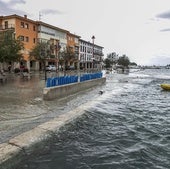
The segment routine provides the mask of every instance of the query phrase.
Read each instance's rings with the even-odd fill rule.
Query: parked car
[[[69,66],[65,69],[68,70],[75,70],[75,67],[73,66]]]
[[[47,66],[46,67],[46,71],[56,71],[56,69],[57,69],[55,65],[49,65]]]

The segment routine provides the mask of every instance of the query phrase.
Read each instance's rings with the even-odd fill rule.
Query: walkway
[[[35,127],[42,123],[43,123],[57,117],[62,114],[74,109],[78,106],[86,102],[90,99],[93,99],[98,92],[96,92],[97,88],[93,89],[93,91],[87,95],[87,91],[83,91],[77,95],[66,97],[68,98],[57,100],[49,101],[45,101],[42,99],[43,89],[45,86],[44,73],[31,73],[31,79],[22,79],[19,75],[11,74],[7,74],[7,82],[3,83],[0,83],[0,108],[1,106],[0,113],[0,143],[6,142],[13,137],[18,135]],[[48,77],[53,76],[52,73],[47,73]]]

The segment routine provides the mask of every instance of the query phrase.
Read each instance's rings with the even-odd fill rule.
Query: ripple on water
[[[105,93],[99,97],[95,97],[96,102],[92,108],[88,109],[82,117],[71,123],[63,127],[61,131],[54,136],[47,144],[44,152],[39,152],[38,155],[28,158],[26,164],[20,165],[22,169],[36,169],[45,167],[47,169],[56,169],[56,165],[61,169],[89,169],[109,169],[116,168],[120,169],[124,168],[129,169],[145,168],[152,169],[165,169],[170,168],[170,110],[168,106],[170,98],[169,92],[162,92],[157,85],[164,80],[157,78],[157,70],[154,77],[152,72],[147,70],[142,73],[138,72],[132,76],[124,75],[108,75],[107,83],[105,89],[104,87]],[[126,78],[127,82],[125,83],[119,80]],[[71,102],[68,105],[76,102]]]

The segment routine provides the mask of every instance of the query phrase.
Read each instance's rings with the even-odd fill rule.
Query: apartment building
[[[69,32],[67,32],[67,46],[75,55],[75,57],[70,60],[69,61],[68,65],[72,66],[79,69],[79,42],[80,36],[73,34]]]
[[[10,15],[8,16],[0,16],[0,31],[6,32],[10,30],[11,33],[14,38],[19,38],[24,44],[25,50],[21,51],[23,55],[23,59],[19,63],[15,63],[12,68],[20,67],[22,64],[30,70],[39,70],[44,69],[43,65],[38,61],[34,59],[30,60],[29,55],[30,52],[35,46],[38,42],[44,42],[48,44],[50,49],[50,54],[46,60],[46,65],[51,65],[49,64],[56,65],[59,69],[59,64],[63,64],[63,68],[65,65],[59,61],[63,60],[61,53],[68,48],[74,52],[76,57],[69,60],[67,64],[75,67],[76,68],[82,67],[83,68],[90,68],[99,67],[102,60],[103,54],[103,47],[87,41],[80,39],[81,37],[77,35],[71,33],[67,30],[62,29],[52,25],[45,23],[41,21],[36,21],[29,19],[26,15],[22,16],[14,15]]]
[[[46,58],[46,65],[55,65],[58,69],[59,65],[59,52],[65,50],[67,46],[67,35],[68,31],[57,27],[40,21],[37,21],[38,31],[38,42],[44,42],[48,44],[50,48],[50,54],[48,58]],[[40,62],[38,66],[40,70],[42,67],[41,63]]]
[[[0,31],[6,31],[11,30],[14,37],[15,38],[19,38],[24,44],[25,49],[22,51],[21,51],[23,55],[23,60],[20,61],[20,63],[15,63],[13,66],[15,67],[13,68],[18,67],[21,65],[26,66],[24,67],[30,68],[29,53],[36,43],[37,41],[37,26],[36,22],[30,19],[29,20],[25,14],[22,18],[22,16],[15,15],[11,15],[7,16],[0,16]]]
[[[103,59],[103,47],[82,39],[80,39],[80,51],[79,49],[80,57],[80,68],[85,69],[97,68],[100,69],[101,67],[101,63]]]

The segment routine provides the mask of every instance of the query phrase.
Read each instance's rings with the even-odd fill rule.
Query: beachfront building
[[[101,63],[103,59],[103,47],[94,44],[94,37],[92,43],[84,40],[80,39],[80,36],[71,33],[67,30],[62,29],[52,25],[45,23],[41,21],[35,21],[28,18],[27,19],[27,15],[22,16],[14,15],[7,16],[0,16],[0,37],[2,32],[3,34],[10,33],[13,38],[19,38],[23,42],[24,46],[24,50],[22,51],[23,57],[21,61],[17,63],[13,63],[12,69],[19,68],[21,67],[21,65],[31,70],[44,70],[44,64],[39,61],[34,59],[34,57],[30,57],[30,53],[35,46],[39,43],[46,43],[48,47],[48,51],[50,51],[47,56],[44,55],[46,61],[45,65],[55,65],[58,69],[61,65],[62,68],[66,68],[66,65],[71,66],[76,69],[83,68],[87,69],[92,68],[101,68]],[[64,51],[67,51],[67,49],[71,50],[74,54],[74,57],[67,57],[67,53],[63,55]]]
[[[71,66],[72,68],[79,69],[79,42],[80,36],[73,34],[69,32],[67,32],[67,47],[70,51],[74,53],[74,57],[73,57],[68,60],[68,66]]]
[[[65,50],[67,45],[67,33],[68,31],[57,27],[40,21],[37,21],[38,31],[38,42],[43,42],[48,44],[49,46],[50,51],[50,55],[46,59],[46,65],[55,65],[58,69],[59,67],[59,61],[60,57],[59,53]],[[41,71],[43,65],[40,63],[39,63],[38,67]],[[35,60],[33,64],[36,64],[36,62]]]
[[[97,69],[101,69],[103,58],[104,54],[103,56],[103,47],[90,42],[86,41],[82,39],[80,39],[80,51],[79,49],[80,55],[80,68],[83,69],[91,69],[93,68]]]
[[[21,65],[29,69],[30,67],[29,57],[29,53],[32,49],[35,44],[36,44],[37,40],[37,26],[36,22],[27,18],[27,15],[22,16],[15,15],[11,15],[7,16],[0,16],[0,30],[1,34],[3,34],[11,32],[11,36],[15,37],[13,38],[18,38],[23,42],[25,50],[21,51],[24,59],[17,63],[13,63],[13,69],[14,69],[21,66]]]

